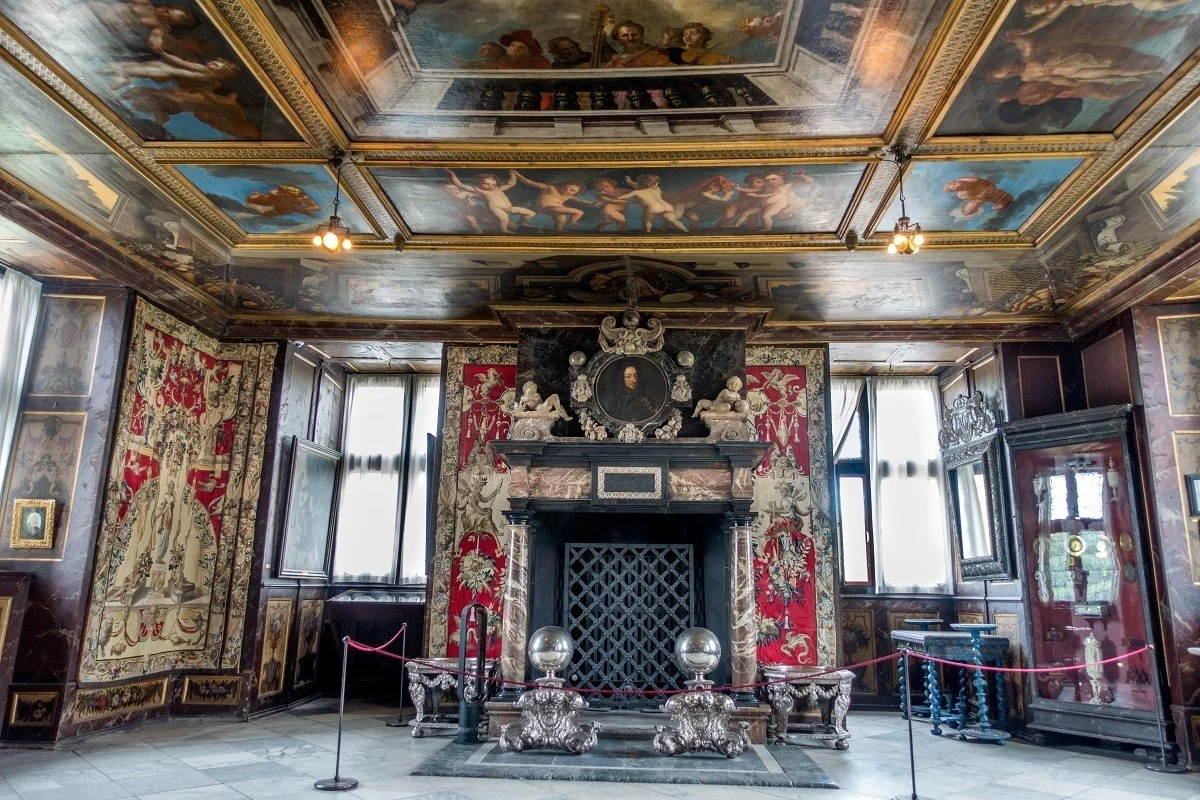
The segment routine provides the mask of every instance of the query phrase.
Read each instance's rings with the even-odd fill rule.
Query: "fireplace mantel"
[[[602,512],[625,511],[675,513],[749,513],[753,492],[753,473],[771,448],[770,443],[690,441],[626,443],[581,440],[521,441],[493,441],[492,448],[507,463],[510,473],[509,501],[513,511],[528,510]]]

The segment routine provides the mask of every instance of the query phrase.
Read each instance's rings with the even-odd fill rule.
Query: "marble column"
[[[526,649],[528,634],[528,606],[530,575],[529,553],[533,519],[532,512],[525,510],[514,510],[504,512],[509,524],[508,566],[501,612],[502,616],[501,634],[502,642],[500,669],[502,677],[507,680],[524,681],[526,677]],[[522,689],[514,686],[504,686],[500,695],[504,699],[517,697]]]
[[[757,682],[758,667],[757,658],[757,633],[751,530],[754,515],[730,513],[725,516],[729,539],[730,591],[729,603],[731,683],[736,686]],[[744,689],[733,692],[734,700],[739,703],[757,703],[753,689]]]

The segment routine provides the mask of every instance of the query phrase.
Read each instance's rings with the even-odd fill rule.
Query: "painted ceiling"
[[[966,344],[1006,337],[1067,337],[1140,300],[1191,299],[1200,294],[1200,250],[1200,0],[651,0],[635,3],[510,0],[0,0],[0,262],[38,275],[126,282],[215,332],[331,338],[504,339],[517,318],[575,324],[601,309],[636,303],[682,319],[752,319],[760,340],[877,340],[883,350],[909,332]],[[925,230],[927,244],[914,256],[887,256],[884,249],[902,209]],[[336,207],[356,246],[348,254],[324,255],[308,242]],[[898,143],[915,154],[902,175],[878,151]],[[339,177],[329,158],[338,151],[352,155]]]

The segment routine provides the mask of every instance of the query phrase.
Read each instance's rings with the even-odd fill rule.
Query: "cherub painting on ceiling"
[[[737,232],[756,234],[835,231],[863,171],[858,163],[753,168],[574,169],[481,170],[377,167],[372,170],[410,227],[417,233],[476,234],[558,232],[601,233],[660,233]]]
[[[1020,228],[1082,162],[1079,158],[971,161],[916,161],[905,178],[908,216],[930,231],[1014,231]],[[901,215],[898,198],[885,218],[886,225]]]
[[[333,210],[334,178],[323,164],[269,165],[178,165],[179,171],[249,234],[299,234],[310,233],[329,217]],[[372,228],[345,193],[344,186],[338,211],[343,223],[354,233],[370,233]]]
[[[653,0],[631,4],[565,3],[542,0],[392,0],[398,25],[422,69],[440,70],[664,69],[771,63],[777,56],[788,4],[785,0]]]
[[[938,133],[946,135],[993,134],[1040,134],[1112,131],[1195,50],[1200,39],[1200,0],[1018,0],[979,60],[939,126]]]
[[[53,0],[33,3],[22,0],[0,0],[0,10],[143,137],[152,140],[290,140],[299,138],[266,92],[195,0]]]

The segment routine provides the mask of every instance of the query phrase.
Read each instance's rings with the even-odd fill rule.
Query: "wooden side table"
[[[855,673],[848,670],[829,671],[830,667],[815,666],[809,667],[778,665],[765,665],[760,668],[765,682],[784,681],[765,686],[767,699],[771,707],[771,715],[768,726],[768,740],[777,743],[786,742],[789,738],[832,741],[837,750],[848,750],[850,735],[846,722],[851,699],[851,688]],[[818,710],[821,716],[820,723],[791,723],[789,719],[797,700]]]
[[[408,662],[405,666],[409,681],[409,692],[416,714],[415,718],[409,723],[414,738],[422,738],[427,730],[458,730],[458,714],[441,714],[440,707],[445,693],[449,690],[457,696],[459,658],[425,658]],[[486,687],[494,675],[498,662],[492,658],[485,662]],[[468,660],[468,669],[473,664]]]

